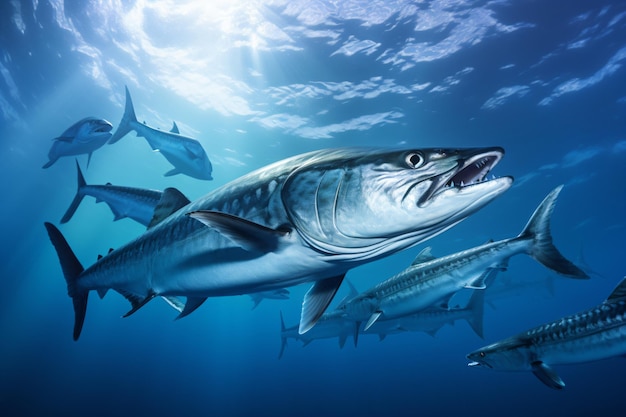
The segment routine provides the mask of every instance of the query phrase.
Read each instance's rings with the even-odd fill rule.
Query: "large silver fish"
[[[521,233],[516,237],[489,243],[439,258],[434,258],[428,253],[421,253],[409,267],[348,301],[342,306],[347,317],[357,322],[366,322],[365,331],[379,319],[387,320],[412,314],[432,305],[446,300],[463,288],[486,289],[486,281],[492,271],[504,268],[511,256],[524,253],[556,272],[574,278],[589,278],[584,272],[562,256],[553,244],[549,226],[556,199],[563,186],[559,186],[548,195],[538,207]]]
[[[626,354],[626,277],[620,283],[604,302],[591,309],[559,319],[479,349],[466,356],[471,361],[467,366],[477,366],[504,371],[532,371],[535,376],[550,388],[561,389],[566,385],[549,365],[569,364],[593,361]]]
[[[168,176],[180,174],[203,180],[212,180],[212,165],[202,145],[197,140],[179,134],[178,128],[175,124],[171,131],[164,131],[150,127],[144,123],[140,123],[136,117],[131,97],[128,89],[126,86],[126,101],[124,114],[120,123],[108,143],[113,144],[130,132],[134,130],[138,137],[144,137],[151,147],[163,155],[175,167],[163,175]]]
[[[299,332],[303,333],[310,329],[328,306],[348,270],[407,248],[438,234],[458,223],[500,195],[512,185],[512,177],[486,179],[487,174],[503,155],[502,148],[451,150],[438,149],[410,150],[336,149],[315,151],[278,162],[239,178],[190,203],[170,204],[169,210],[160,210],[156,224],[139,237],[84,269],[57,228],[46,222],[46,228],[58,253],[75,309],[74,339],[78,339],[85,315],[88,293],[96,289],[101,295],[110,288],[124,295],[133,304],[129,315],[156,296],[186,296],[186,303],[180,317],[190,314],[210,296],[235,295],[276,289],[311,281],[316,282],[304,297]]]
[[[60,157],[67,156],[72,156],[84,154],[88,154],[88,166],[93,152],[104,145],[111,137],[112,124],[106,120],[93,117],[87,117],[77,122],[63,132],[60,136],[53,139],[53,144],[48,154],[49,161],[42,167],[45,169],[53,165]]]

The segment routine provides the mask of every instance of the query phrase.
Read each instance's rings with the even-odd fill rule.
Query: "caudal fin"
[[[553,244],[550,228],[550,218],[554,209],[557,197],[564,185],[560,185],[551,192],[545,198],[535,211],[524,229],[517,238],[522,239],[531,239],[532,243],[529,253],[536,260],[548,268],[553,270],[558,273],[572,278],[585,279],[590,278],[586,273],[564,257]]]
[[[79,338],[85,318],[89,292],[78,289],[77,283],[77,279],[84,269],[61,233],[55,226],[50,223],[44,223],[50,239],[57,253],[67,285],[68,294],[72,299],[74,308],[75,318],[73,334],[73,338],[75,341]]]
[[[87,185],[86,184],[85,180],[80,168],[78,161],[76,159],[77,175],[77,182],[78,182],[76,194],[68,209],[61,220],[62,225],[63,224],[69,221],[72,217],[83,199],[85,195],[82,191],[83,187]]]
[[[131,125],[132,122],[137,122],[137,121],[131,97],[127,85],[125,88],[126,97],[125,110],[122,119],[119,124],[115,132],[109,140],[108,143],[111,144],[115,143],[127,134],[133,129]]]

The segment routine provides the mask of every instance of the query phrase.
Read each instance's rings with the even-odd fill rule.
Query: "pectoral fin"
[[[234,243],[248,251],[253,251],[265,253],[275,251],[279,248],[280,239],[288,235],[290,231],[283,229],[273,229],[230,214],[213,211],[203,210],[188,213],[189,216],[216,230],[228,238]]]
[[[343,280],[345,273],[338,276],[324,279],[316,282],[305,294],[302,306],[301,317],[299,327],[299,334],[303,334],[312,328],[331,302]]]
[[[367,331],[377,320],[382,314],[384,312],[380,311],[375,311],[370,317],[366,324],[365,323],[364,331]]]
[[[180,313],[184,310],[185,304],[179,297],[175,296],[162,296],[163,299],[172,307]]]
[[[542,382],[549,387],[555,389],[559,390],[564,388],[565,384],[561,378],[557,375],[555,371],[542,361],[536,361],[531,364],[533,374]]]
[[[169,171],[164,174],[165,177],[173,176],[179,174],[181,174],[181,171],[177,168],[175,168]]]
[[[157,295],[154,293],[150,293],[145,297],[141,297],[134,294],[121,291],[117,291],[121,294],[130,302],[132,307],[130,311],[129,311],[121,317],[126,318],[134,313],[146,304]]]

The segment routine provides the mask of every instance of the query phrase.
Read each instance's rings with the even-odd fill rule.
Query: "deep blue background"
[[[561,393],[547,389],[532,374],[492,372],[467,368],[465,354],[485,344],[601,302],[624,275],[626,185],[626,6],[620,1],[424,2],[246,2],[227,9],[208,2],[177,2],[178,6],[130,1],[78,2],[0,1],[0,167],[3,177],[0,256],[0,414],[8,416],[213,415],[477,415],[484,416],[603,415],[624,410],[624,358],[556,367],[567,386]],[[556,278],[554,296],[541,287],[499,301],[485,311],[485,341],[476,336],[465,322],[443,328],[435,338],[419,333],[393,334],[380,343],[375,336],[362,336],[357,349],[349,342],[340,350],[336,340],[319,340],[304,348],[292,340],[280,361],[280,310],[289,326],[296,323],[306,285],[292,288],[290,301],[264,301],[255,311],[248,296],[209,299],[195,314],[179,321],[164,303],[152,302],[127,320],[118,318],[129,308],[121,296],[92,297],[80,342],[71,341],[73,314],[58,261],[41,223],[58,222],[76,192],[74,158],[62,158],[48,170],[42,170],[52,139],[84,116],[102,117],[117,125],[123,112],[125,84],[130,88],[139,120],[167,130],[175,119],[184,133],[201,141],[214,165],[213,182],[161,175],[171,167],[134,134],[96,152],[85,175],[88,182],[161,189],[174,185],[193,199],[249,171],[282,158],[313,149],[351,145],[426,147],[503,146],[507,154],[494,173],[517,177],[513,189],[461,224],[428,242],[435,254],[446,254],[519,233],[540,200],[557,185],[564,184],[551,224],[555,243],[566,256],[597,272],[588,282]],[[88,197],[62,231],[84,265],[141,233],[142,227],[127,219],[112,224],[112,213]],[[361,291],[409,265],[421,246],[351,271],[348,277]],[[518,283],[554,276],[528,257],[514,257],[504,277]],[[500,90],[513,87],[518,92],[495,102]]]

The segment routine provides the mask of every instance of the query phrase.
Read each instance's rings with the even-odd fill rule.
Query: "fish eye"
[[[486,356],[486,355],[484,351],[481,351],[479,354],[480,357],[483,358]]]
[[[424,159],[422,155],[418,153],[414,152],[410,153],[406,156],[405,161],[408,166],[413,169],[418,168],[424,163]]]

